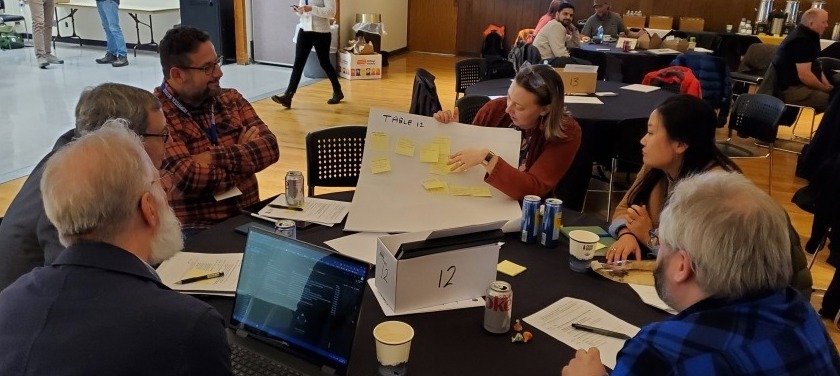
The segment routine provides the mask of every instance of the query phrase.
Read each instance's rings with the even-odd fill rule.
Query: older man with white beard
[[[740,173],[711,172],[680,180],[662,213],[658,236],[660,245],[655,276],[657,294],[680,314],[669,319],[645,326],[636,336],[628,340],[618,355],[615,370],[609,375],[743,375],[837,375],[840,364],[837,352],[818,315],[802,295],[788,285],[792,268],[786,215],[782,208]],[[562,371],[562,375],[607,375],[597,348],[578,350],[576,356]]]
[[[225,336],[223,319],[212,307],[196,299],[170,290],[163,284],[151,266],[173,256],[183,247],[179,223],[168,203],[159,173],[145,151],[140,137],[120,123],[108,121],[101,129],[91,132],[57,151],[45,165],[41,186],[46,214],[58,231],[60,241],[67,247],[51,265],[38,268],[20,278],[0,294],[0,362],[4,374],[77,374],[100,375],[138,374],[153,375],[230,375],[230,351]]]

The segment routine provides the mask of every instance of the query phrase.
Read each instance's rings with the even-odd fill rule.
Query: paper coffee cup
[[[574,230],[569,232],[570,244],[570,255],[579,260],[591,260],[594,256],[596,245],[600,239],[598,235],[589,231],[581,230]]]
[[[409,358],[410,345],[414,335],[414,329],[409,325],[400,321],[387,321],[379,324],[374,328],[373,333],[376,343],[376,353],[378,362],[384,366],[395,366],[406,363]]]

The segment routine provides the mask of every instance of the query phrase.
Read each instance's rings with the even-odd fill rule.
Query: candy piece
[[[521,324],[519,319],[516,319],[514,324],[512,327],[513,330],[517,332],[519,332],[523,330],[523,328]]]
[[[533,335],[531,332],[527,331],[526,331],[522,333],[523,337],[523,342],[526,343],[530,341],[533,337]]]
[[[522,333],[517,333],[512,337],[511,341],[512,343],[519,342],[524,342],[524,337]]]

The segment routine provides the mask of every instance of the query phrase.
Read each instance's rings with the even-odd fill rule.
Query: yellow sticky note
[[[398,154],[410,157],[413,157],[415,153],[415,142],[407,137],[402,137],[397,140],[397,143],[395,149],[395,153]]]
[[[516,264],[508,260],[504,260],[497,265],[497,271],[510,276],[513,277],[519,274],[527,269],[526,267]]]
[[[471,194],[471,188],[466,186],[451,186],[450,189],[450,193],[455,196],[470,196]]]
[[[371,169],[373,174],[376,174],[389,171],[391,170],[390,161],[388,157],[381,157],[372,159],[371,164]]]
[[[450,148],[451,150],[451,138],[444,136],[433,137],[433,143],[438,145],[439,149],[439,154],[447,158],[451,153]]]
[[[479,197],[492,197],[492,195],[488,186],[472,186],[474,187],[470,187],[471,193],[472,196]]]
[[[430,190],[443,188],[445,187],[445,183],[435,178],[431,178],[423,181],[422,185],[426,190]]]
[[[447,159],[442,159],[444,160],[438,160],[438,162],[430,165],[430,173],[438,175],[447,175],[451,172],[450,168],[447,164]]]
[[[593,250],[595,256],[605,256],[606,254],[606,245],[600,242],[598,242]]]
[[[427,163],[437,163],[439,160],[439,144],[427,144],[423,146],[420,155],[420,161]]]
[[[379,151],[387,151],[389,146],[389,136],[384,132],[371,132],[371,149]]]

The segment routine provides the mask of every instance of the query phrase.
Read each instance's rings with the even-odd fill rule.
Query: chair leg
[[[769,150],[768,157],[769,161],[768,180],[768,195],[772,195],[772,184],[773,178],[772,180],[773,162],[773,155],[774,145],[772,142],[769,146]]]
[[[827,237],[824,237],[818,245],[816,251],[815,249],[814,253],[808,262],[807,266],[809,270],[811,270],[819,253],[825,246],[826,241]]]
[[[617,160],[614,156],[611,160],[611,168],[608,186],[607,209],[607,221],[610,222],[612,218],[612,207],[611,203],[614,185],[614,178],[617,171]]]

